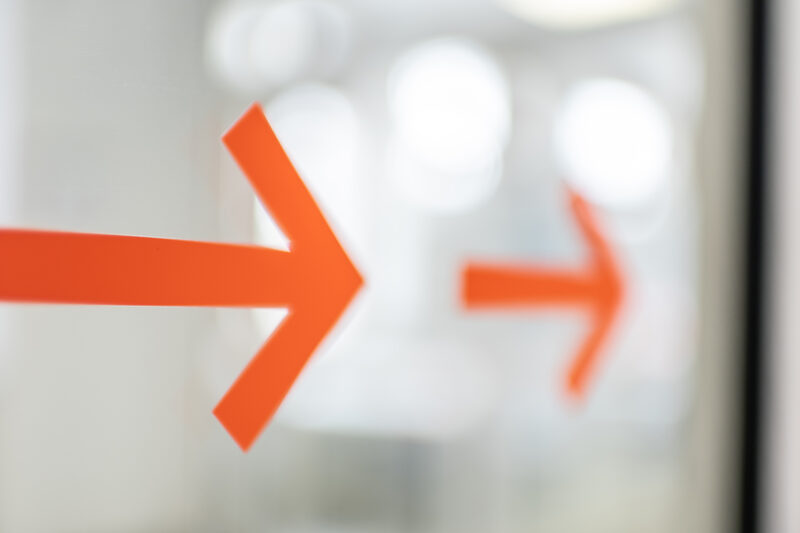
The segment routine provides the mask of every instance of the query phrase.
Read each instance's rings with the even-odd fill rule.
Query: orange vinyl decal
[[[571,208],[578,225],[589,247],[591,257],[581,270],[549,268],[534,264],[498,264],[479,262],[470,262],[465,266],[462,276],[462,302],[467,309],[526,309],[548,307],[584,307],[591,314],[592,326],[571,361],[566,376],[565,385],[567,392],[574,396],[582,395],[596,366],[596,361],[610,330],[622,301],[623,283],[608,243],[597,227],[588,205],[578,194],[570,193]]]
[[[4,251],[0,267],[0,301],[13,302],[149,306],[289,307],[289,314],[248,365],[214,410],[215,415],[244,451],[248,449],[275,412],[308,359],[339,318],[363,282],[277,140],[260,107],[254,104],[222,139],[266,207],[291,241],[289,252],[254,246],[142,237],[10,229],[0,229],[0,250]]]

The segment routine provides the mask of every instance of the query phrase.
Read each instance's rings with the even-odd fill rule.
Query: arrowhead
[[[214,414],[243,450],[247,450],[274,414],[312,354],[336,323],[362,285],[363,279],[338,241],[313,198],[286,155],[259,105],[254,103],[223,137],[223,141],[267,209],[289,240],[294,270],[290,279],[264,279],[265,284],[291,285],[292,301],[288,315],[244,370],[216,407]]]
[[[590,377],[596,366],[601,349],[612,328],[622,302],[624,293],[623,280],[607,240],[600,232],[589,207],[585,200],[575,192],[570,191],[570,205],[577,223],[589,247],[590,253],[589,275],[591,282],[590,302],[592,326],[569,366],[566,379],[566,391],[573,396],[583,395]]]

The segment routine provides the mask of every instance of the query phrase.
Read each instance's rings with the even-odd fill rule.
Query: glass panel
[[[245,454],[211,412],[275,328],[287,319],[287,310],[165,305],[167,285],[153,306],[2,304],[0,314],[0,530],[22,531],[526,532],[640,532],[708,531],[728,495],[722,458],[735,443],[721,417],[729,412],[703,403],[734,376],[716,377],[726,350],[708,339],[732,328],[731,309],[709,287],[731,288],[737,265],[721,264],[736,229],[719,225],[714,197],[731,213],[738,193],[721,162],[738,158],[732,141],[706,134],[737,127],[741,104],[730,84],[742,67],[716,37],[722,34],[738,47],[734,4],[695,0],[419,0],[141,1],[135,2],[0,0],[0,222],[7,227],[261,245],[293,253],[297,250],[264,207],[220,139],[254,101],[261,104],[273,130],[367,283],[304,369],[276,414]],[[200,263],[187,264],[176,284],[200,275]],[[82,259],[114,266],[116,251]],[[289,281],[264,275],[263,286],[279,288]],[[52,261],[42,271],[63,272],[71,266]],[[157,271],[179,269],[166,255]],[[723,391],[712,406],[732,403]],[[696,470],[697,458],[713,458]]]

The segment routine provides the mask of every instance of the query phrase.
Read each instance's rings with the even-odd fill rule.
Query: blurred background
[[[248,454],[243,454],[210,411],[285,314],[280,310],[0,305],[0,530],[9,532],[262,531],[287,533],[502,532],[733,532],[738,517],[740,356],[745,214],[748,14],[744,4],[713,0],[140,0],[136,2],[0,0],[0,225],[258,244],[281,248],[287,243],[220,142],[221,135],[253,101],[260,102],[283,145],[366,279],[366,287],[310,362],[271,423]],[[568,206],[569,188],[587,198],[618,259],[627,288],[623,305],[584,398],[574,402],[563,393],[563,375],[590,322],[583,311],[466,312],[459,303],[459,275],[465,260],[527,261],[575,269],[588,253]],[[798,531],[789,517],[775,531]]]

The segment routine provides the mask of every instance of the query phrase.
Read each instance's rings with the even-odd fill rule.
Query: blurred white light
[[[510,121],[508,90],[505,80],[498,66],[484,50],[468,42],[448,38],[425,44],[409,52],[400,59],[392,72],[390,80],[390,107],[395,128],[401,138],[423,158],[439,170],[447,172],[467,172],[492,160],[505,143]]]
[[[249,58],[254,73],[264,84],[275,85],[287,82],[298,76],[307,68],[314,51],[314,23],[309,10],[300,2],[279,2],[264,7],[253,22],[252,33],[248,45]]]
[[[309,84],[295,87],[279,94],[265,106],[265,112],[279,140],[299,173],[339,235],[347,244],[363,230],[357,198],[356,168],[358,153],[358,127],[356,113],[347,97],[335,88],[314,84]],[[266,211],[256,201],[254,208],[256,242],[265,246],[288,250],[287,240]],[[269,334],[283,315],[270,310],[256,310],[256,316],[263,334]]]
[[[488,197],[493,190],[498,178],[503,150],[507,142],[510,128],[510,101],[508,85],[499,66],[483,48],[468,41],[457,39],[440,39],[417,46],[402,56],[392,70],[389,80],[389,102],[393,131],[390,159],[392,179],[402,192],[424,206],[449,210],[469,207]]]
[[[593,202],[613,208],[633,208],[647,202],[665,186],[670,173],[673,148],[671,125],[666,111],[655,99],[642,89],[627,82],[611,79],[597,79],[580,83],[568,92],[557,119],[555,134],[556,154],[560,161],[565,179]]]
[[[207,52],[210,64],[219,77],[235,88],[248,90],[257,90],[278,86],[311,74],[324,75],[340,65],[348,47],[350,30],[347,17],[339,6],[319,0],[286,0],[275,2],[230,2],[225,4],[212,16],[208,35]]]
[[[663,13],[678,4],[681,0],[497,0],[499,4],[512,13],[535,24],[558,29],[578,29],[636,20]]]
[[[388,174],[394,188],[415,205],[431,211],[443,213],[464,211],[477,205],[491,196],[500,180],[502,169],[502,162],[499,154],[484,165],[477,166],[471,170],[458,173],[442,171],[421,163],[407,147],[393,139],[389,147],[388,161],[389,165]]]
[[[359,135],[357,115],[349,99],[340,91],[332,87],[318,84],[307,84],[292,88],[276,96],[266,107],[265,112],[281,143],[301,176],[323,206],[331,211],[338,223],[344,224],[348,230],[356,230],[355,219],[358,210],[353,201],[357,193],[356,174]]]

